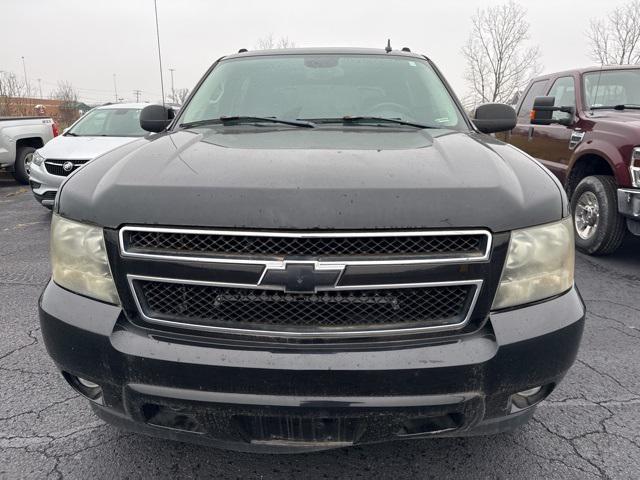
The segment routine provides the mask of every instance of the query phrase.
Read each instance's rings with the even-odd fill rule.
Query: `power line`
[[[133,93],[136,97],[136,103],[139,103],[139,99],[142,92],[142,91],[137,89],[132,91],[134,92]]]

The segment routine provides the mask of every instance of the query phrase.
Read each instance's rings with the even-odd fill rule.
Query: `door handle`
[[[530,126],[528,132],[528,141],[532,141],[533,138],[534,128],[533,126]]]

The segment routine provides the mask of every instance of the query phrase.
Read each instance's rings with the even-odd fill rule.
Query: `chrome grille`
[[[212,230],[164,227],[125,226],[119,230],[120,257],[126,266],[121,271],[129,285],[139,317],[144,321],[167,327],[249,335],[289,337],[361,337],[461,329],[471,321],[481,292],[492,243],[491,233],[485,230],[324,232]],[[443,281],[435,277],[432,265],[442,265]]]
[[[306,329],[343,328],[391,328],[413,326],[448,325],[460,323],[464,318],[474,294],[475,285],[434,286],[430,287],[324,291],[312,294],[288,294],[282,291],[225,287],[138,280],[134,282],[145,315],[158,319],[193,323],[207,326],[253,328],[282,328],[293,327]]]
[[[73,168],[69,171],[64,170],[63,166],[68,160],[47,159],[45,162],[45,167],[48,173],[59,176],[67,176],[88,162],[90,160],[70,160],[73,163]]]
[[[397,256],[408,257],[442,255],[447,256],[484,256],[489,248],[489,234],[483,231],[458,232],[443,234],[436,232],[365,232],[361,233],[313,232],[270,232],[198,231],[126,227],[121,234],[125,250],[131,253],[165,254],[197,254],[254,257],[308,257],[319,258],[383,256]]]

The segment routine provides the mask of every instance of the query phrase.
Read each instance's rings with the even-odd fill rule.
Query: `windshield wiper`
[[[70,132],[69,131],[64,133],[65,136],[72,136],[76,137],[80,135],[77,134],[72,132]]]
[[[274,117],[244,116],[220,116],[222,117],[189,122],[180,124],[179,126],[185,128],[190,128],[200,126],[215,124],[223,124],[221,125],[264,122],[283,124],[300,127],[310,128],[314,128],[315,125],[311,122],[305,121],[281,119]]]
[[[620,104],[616,105],[609,106],[603,105],[593,106],[589,109],[593,110],[608,109],[620,110],[631,109],[640,109],[640,105],[628,104]]]
[[[409,126],[421,129],[438,128],[434,126],[430,126],[414,122],[405,121],[400,119],[374,116],[351,116],[347,115],[339,118],[331,118],[309,119],[315,122],[322,123],[341,123],[345,124],[358,123],[364,123],[369,122],[373,123],[377,122],[382,123],[391,123],[399,125]]]

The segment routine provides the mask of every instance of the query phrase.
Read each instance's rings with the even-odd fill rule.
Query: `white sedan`
[[[150,104],[140,103],[106,105],[92,109],[78,120],[61,135],[48,142],[45,146],[35,151],[32,160],[28,166],[30,185],[36,199],[47,208],[52,208],[59,186],[68,175],[94,158],[113,149],[149,134],[140,127],[139,118],[141,110]]]

